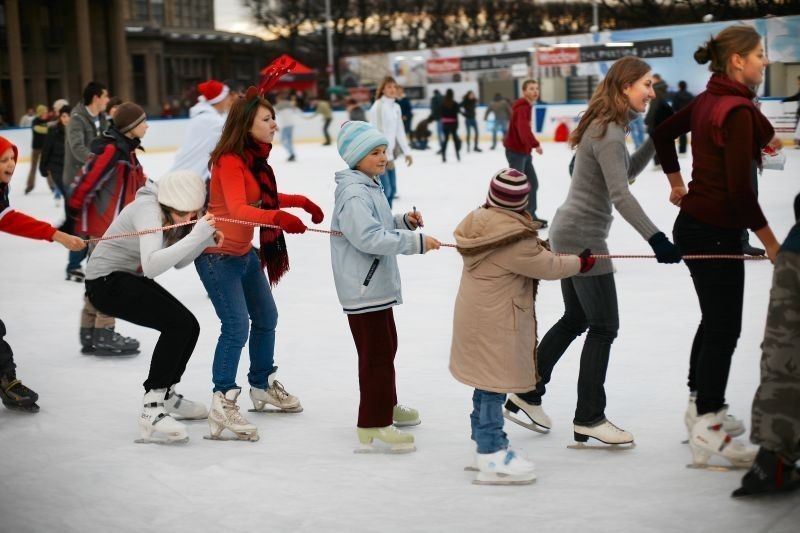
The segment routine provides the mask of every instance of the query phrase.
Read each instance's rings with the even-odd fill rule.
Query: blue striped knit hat
[[[377,147],[383,145],[388,145],[389,143],[385,136],[376,128],[372,125],[363,121],[348,121],[343,124],[337,138],[337,146],[339,153],[350,168],[355,168],[360,161],[372,150]]]
[[[504,168],[496,173],[491,180],[486,202],[487,206],[497,207],[519,212],[524,212],[528,206],[531,187],[525,174],[513,168]]]

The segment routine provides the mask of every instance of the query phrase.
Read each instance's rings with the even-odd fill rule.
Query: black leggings
[[[100,311],[136,324],[158,330],[161,334],[154,349],[148,377],[144,384],[145,391],[166,388],[179,382],[193,351],[199,336],[200,326],[193,314],[172,295],[152,279],[123,272],[116,272],[94,280],[86,280],[87,295],[92,304]]]
[[[5,375],[12,375],[15,371],[15,366],[13,358],[13,352],[9,344],[4,339],[6,332],[5,325],[1,319],[0,322],[0,376]]]
[[[701,321],[696,332],[691,351],[688,384],[690,391],[697,391],[697,409],[699,415],[717,411],[724,406],[726,389],[732,357],[740,334],[742,322],[744,286],[744,265],[742,260],[687,260],[687,264],[697,293],[701,311]],[[673,231],[674,239],[682,254],[742,254],[741,229],[724,229],[700,222],[682,211],[676,219]]]

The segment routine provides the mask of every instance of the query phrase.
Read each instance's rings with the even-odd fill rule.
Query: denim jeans
[[[295,155],[293,144],[293,126],[283,126],[280,131],[281,133],[280,138],[281,142],[291,157],[294,157]]]
[[[502,132],[501,144],[507,133],[508,121],[499,120],[495,119],[492,131],[492,144],[491,148],[494,149],[497,144],[497,136],[498,130]]]
[[[478,136],[479,136],[477,120],[474,118],[466,118],[465,121],[466,135],[466,139],[467,147],[469,150],[471,139],[470,131],[474,131],[474,147],[477,148],[478,146]]]
[[[541,379],[535,391],[519,395],[530,403],[539,404],[546,391],[546,385],[551,380],[553,369],[570,344],[588,328],[588,332],[581,355],[578,383],[578,397],[574,423],[585,426],[597,425],[605,419],[606,396],[604,386],[611,345],[617,334],[619,323],[617,298],[613,274],[562,279],[561,285],[565,308],[564,314],[544,336],[538,348],[538,363]]]
[[[87,257],[87,253],[88,247],[78,251],[68,251],[68,264],[66,268],[67,273],[68,271],[79,269],[83,260]]]
[[[697,409],[699,415],[718,411],[725,403],[725,394],[732,357],[741,331],[745,272],[743,261],[724,260],[692,260],[686,261],[697,294],[701,312],[701,321],[696,332],[691,350],[688,384],[690,391],[697,391]],[[703,223],[681,211],[676,220],[673,231],[675,242],[682,254],[742,254],[741,230],[720,228]]]
[[[494,453],[508,447],[508,441],[507,436],[503,429],[504,422],[502,413],[502,409],[507,394],[491,392],[479,389],[475,389],[473,393],[473,410],[470,416],[471,422],[471,438],[476,442],[478,453],[485,454]]]
[[[242,349],[249,336],[250,369],[248,375],[248,381],[252,388],[266,389],[269,375],[275,370],[274,361],[275,330],[277,325],[278,313],[268,282],[261,268],[258,255],[252,249],[242,257],[225,254],[202,254],[195,261],[195,267],[221,321],[221,331],[215,351],[212,370],[214,390],[225,392],[236,387],[236,375]]]
[[[396,183],[396,169],[392,168],[392,169],[387,168],[385,172],[378,177],[383,188],[384,193],[388,201],[390,208],[392,207],[394,197],[395,197],[397,188]]]
[[[645,127],[643,115],[639,114],[637,118],[629,123],[630,132],[634,143],[635,149],[638,149],[645,141]]]
[[[525,174],[531,187],[529,195],[529,200],[528,211],[534,220],[538,218],[536,214],[537,204],[538,179],[534,168],[532,164],[532,157],[530,153],[526,154],[506,149],[506,156],[509,166]]]

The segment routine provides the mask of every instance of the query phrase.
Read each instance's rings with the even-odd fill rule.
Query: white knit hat
[[[174,170],[162,176],[158,182],[158,200],[160,204],[179,211],[188,212],[199,211],[204,205],[206,198],[206,188],[203,179],[195,172],[191,170]]]

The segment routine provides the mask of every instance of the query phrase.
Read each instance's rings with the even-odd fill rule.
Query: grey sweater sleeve
[[[636,199],[631,193],[628,184],[628,173],[627,162],[628,154],[621,129],[609,125],[607,132],[604,138],[595,141],[593,148],[596,159],[601,168],[604,180],[608,190],[612,204],[627,222],[646,240],[660,231],[645,213]],[[652,152],[652,142],[649,148]]]
[[[628,176],[629,182],[644,170],[654,156],[655,152],[654,144],[652,138],[648,137],[646,141],[632,154],[629,168],[628,169]]]
[[[209,240],[215,230],[204,220],[200,220],[195,225],[190,233],[179,241],[166,248],[163,248],[163,234],[159,232],[141,235],[139,240],[142,271],[145,276],[152,279],[187,259],[191,256],[192,260],[198,256],[206,246],[213,246],[213,240]],[[134,223],[137,231],[148,229],[152,226],[152,218],[147,212],[143,211],[137,215]]]

